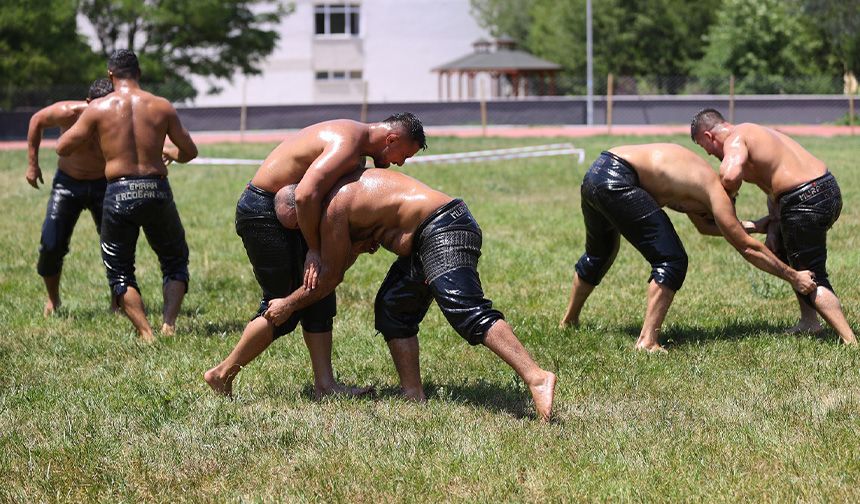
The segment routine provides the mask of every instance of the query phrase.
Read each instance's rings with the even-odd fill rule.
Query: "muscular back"
[[[108,179],[131,176],[167,175],[167,170],[162,157],[165,137],[169,136],[179,151],[176,161],[185,162],[197,156],[197,150],[191,137],[183,127],[173,106],[165,99],[141,90],[134,81],[120,81],[112,94],[92,102],[75,125],[61,137],[56,150],[62,156],[70,155],[95,134],[105,159],[105,174]]]
[[[435,190],[413,178],[398,172],[381,169],[367,169],[356,173],[340,182],[331,193],[323,223],[324,234],[327,222],[347,218],[351,242],[357,242],[371,239],[397,255],[404,256],[411,254],[415,232],[420,224],[436,210],[452,200],[450,196]]]
[[[106,162],[106,174],[109,179],[125,176],[166,175],[167,171],[162,159],[162,150],[167,132],[169,114],[174,110],[167,100],[138,89],[126,92],[118,91],[94,104],[97,111],[98,136]]]
[[[366,129],[361,123],[349,120],[333,120],[312,125],[301,130],[293,136],[284,141],[270,153],[252,179],[251,183],[264,190],[275,192],[287,185],[299,183],[311,165],[320,158],[327,149],[326,156],[347,156],[345,163],[355,167],[363,167],[364,163],[357,147],[366,134]]]
[[[660,206],[666,206],[685,213],[700,213],[709,212],[712,191],[724,192],[717,175],[707,162],[690,150],[675,144],[660,143],[652,144],[621,146],[609,150],[629,162],[637,173],[641,187],[651,194]]]
[[[743,180],[757,185],[768,194],[775,195],[789,190],[826,173],[827,169],[825,164],[810,153],[798,143],[781,132],[757,124],[746,123],[737,125],[732,133],[726,140],[726,144],[730,146],[733,141],[743,141],[748,152],[746,161],[743,165]]]

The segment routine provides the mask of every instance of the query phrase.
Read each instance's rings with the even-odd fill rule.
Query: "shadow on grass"
[[[531,402],[531,398],[527,390],[514,387],[504,387],[481,380],[473,383],[452,385],[438,383],[431,381],[424,383],[425,394],[428,400],[453,403],[477,405],[494,412],[507,414],[519,419],[524,418],[534,418],[535,414]],[[367,400],[402,399],[400,387],[375,387],[375,393],[355,398],[359,400]],[[314,390],[312,384],[306,384],[302,389],[302,395],[307,398],[313,400],[314,396]],[[354,386],[357,384],[348,384]]]
[[[764,334],[780,336],[787,338],[806,338],[827,343],[834,339],[834,333],[828,328],[816,334],[807,333],[793,334],[786,333],[786,325],[778,324],[768,321],[734,321],[722,326],[708,327],[689,325],[674,324],[668,330],[664,331],[660,341],[667,349],[680,348],[686,345],[712,343],[718,341],[738,341]],[[631,337],[635,340],[639,335],[641,327],[628,325],[621,328],[621,332]]]
[[[249,321],[245,319],[236,319],[232,320],[213,322],[198,322],[194,324],[193,331],[194,333],[204,337],[212,337],[225,335],[229,336],[237,334],[241,335]]]
[[[476,382],[456,384],[447,384],[430,381],[424,383],[425,394],[428,400],[477,405],[494,412],[508,414],[516,418],[525,418],[534,417],[534,411],[531,405],[530,396],[527,390],[514,387],[505,387],[482,380]],[[400,398],[400,389],[396,387],[377,388],[376,398]]]

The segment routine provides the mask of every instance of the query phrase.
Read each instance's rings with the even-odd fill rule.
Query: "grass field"
[[[430,402],[421,406],[397,399],[397,379],[384,342],[373,330],[372,305],[376,290],[394,256],[386,252],[360,258],[338,291],[334,363],[340,381],[377,386],[377,398],[312,400],[309,361],[299,333],[283,337],[239,375],[234,402],[213,396],[201,375],[228,353],[259,300],[259,291],[232,222],[236,201],[254,168],[179,166],[171,168],[171,180],[190,244],[192,282],[178,324],[178,334],[149,346],[138,343],[129,322],[108,312],[108,292],[94,227],[86,215],[79,221],[63,276],[64,308],[53,319],[42,318],[43,286],[34,269],[48,189],[33,190],[25,183],[26,152],[0,152],[2,230],[0,250],[0,501],[106,500],[110,501],[257,500],[368,502],[645,500],[650,501],[856,501],[860,496],[860,352],[838,344],[832,331],[821,337],[784,335],[782,329],[795,322],[797,306],[788,286],[748,265],[723,239],[698,236],[686,217],[669,211],[690,256],[690,270],[664,325],[669,355],[645,355],[632,350],[644,312],[648,265],[629,244],[623,244],[615,265],[587,303],[580,329],[556,328],[567,301],[573,265],[585,246],[578,187],[586,167],[604,147],[666,139],[693,148],[688,137],[667,138],[589,138],[574,142],[588,152],[586,165],[559,158],[405,168],[406,172],[447,193],[464,198],[485,232],[481,274],[485,289],[539,363],[559,376],[554,423],[536,422],[526,390],[514,373],[484,347],[469,347],[447,324],[435,306],[421,328],[422,370]],[[828,164],[842,185],[845,207],[830,235],[830,273],[851,324],[858,330],[860,237],[860,139],[807,139],[800,140]],[[138,251],[137,273],[153,326],[160,327],[160,277],[156,258],[142,238]],[[507,140],[430,138],[430,154],[549,142],[556,139]],[[203,145],[200,156],[263,157],[274,145]],[[764,194],[745,186],[738,201],[739,215],[750,219],[765,212]],[[56,157],[47,148],[42,157],[47,180]]]

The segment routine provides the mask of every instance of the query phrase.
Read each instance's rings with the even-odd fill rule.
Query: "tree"
[[[641,77],[672,76],[687,76],[704,51],[702,37],[714,19],[713,8],[703,9],[700,0],[593,0],[594,66],[596,75],[616,74]],[[561,64],[564,68],[564,74],[574,85],[568,87],[568,91],[581,92],[584,87],[586,64],[586,0],[536,0],[527,2],[514,0],[472,0],[473,14],[478,16],[482,25],[496,28],[492,33],[506,31],[526,49],[538,56]],[[655,80],[658,91],[676,92],[682,80]],[[710,8],[720,3],[711,2]]]
[[[819,27],[822,37],[827,40],[831,47],[833,55],[841,65],[844,73],[860,74],[860,2],[840,0],[804,0],[804,9],[812,18],[814,23]]]
[[[529,5],[533,2],[526,0],[471,0],[471,11],[474,18],[478,21],[479,25],[488,31],[495,37],[507,36],[520,43],[526,40],[531,21]]]
[[[832,92],[834,80],[832,65],[827,64],[827,46],[794,0],[726,0],[706,38],[708,46],[705,56],[696,67],[698,75],[705,77],[735,75],[737,79],[737,91],[741,93],[808,92]],[[726,88],[714,89],[725,92]]]
[[[125,48],[135,51],[139,57],[144,82],[155,85],[156,92],[174,100],[192,98],[197,94],[186,77],[192,74],[214,79],[231,79],[237,71],[249,75],[260,73],[259,65],[274,49],[279,37],[273,28],[293,9],[276,0],[81,0],[80,10],[92,23],[102,55],[106,58],[116,49]]]
[[[103,73],[103,67],[98,56],[91,50],[86,41],[76,30],[76,3],[69,0],[54,0],[35,2],[28,0],[4,0],[0,5],[0,108],[9,108],[13,106],[42,106],[59,99],[81,99],[85,97],[89,82]],[[78,83],[70,86],[57,87],[57,84]]]

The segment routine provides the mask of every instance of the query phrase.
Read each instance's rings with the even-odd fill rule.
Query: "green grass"
[[[376,400],[329,399],[312,402],[310,364],[299,334],[284,336],[239,375],[233,403],[213,396],[201,375],[229,352],[258,302],[259,291],[232,222],[235,203],[254,168],[175,166],[170,175],[191,248],[191,288],[178,323],[179,334],[148,346],[138,343],[127,320],[109,314],[107,288],[93,224],[85,215],[78,224],[63,276],[64,307],[56,318],[42,318],[43,285],[34,268],[48,190],[29,189],[24,179],[26,152],[0,152],[0,211],[4,215],[0,247],[0,501],[106,500],[110,501],[235,500],[341,501],[345,502],[658,500],[857,501],[860,481],[860,352],[838,345],[832,331],[820,338],[787,336],[780,331],[795,321],[797,306],[788,286],[751,267],[723,239],[698,236],[686,217],[669,211],[690,256],[690,270],[665,323],[669,355],[644,355],[631,350],[643,316],[649,265],[625,242],[612,269],[586,305],[581,329],[556,328],[567,301],[573,265],[584,249],[578,187],[587,165],[604,147],[666,139],[599,137],[574,141],[588,152],[586,165],[559,158],[406,168],[406,172],[468,203],[485,232],[481,272],[486,293],[504,313],[539,364],[559,374],[554,423],[535,422],[527,391],[512,371],[486,349],[463,343],[434,306],[421,328],[422,370],[430,402],[421,406],[396,399],[397,379],[384,342],[373,330],[372,299],[393,257],[387,252],[361,257],[340,288],[333,363],[342,382],[377,385]],[[799,140],[826,161],[841,183],[846,205],[830,236],[829,270],[850,322],[857,328],[860,200],[860,140],[811,138]],[[160,325],[160,276],[155,255],[141,239],[136,270],[154,327]],[[558,141],[430,138],[431,154]],[[200,156],[263,157],[274,145],[203,145]],[[745,186],[739,200],[739,215],[751,219],[765,212],[764,194]],[[41,166],[50,169],[55,157],[46,148]],[[692,148],[688,137],[667,138]]]

